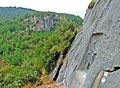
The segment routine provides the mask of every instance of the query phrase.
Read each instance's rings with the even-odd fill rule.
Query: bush
[[[88,6],[89,9],[91,9],[95,6],[96,0],[92,0]]]

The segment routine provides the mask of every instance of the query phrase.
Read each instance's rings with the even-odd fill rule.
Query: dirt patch
[[[64,85],[62,84],[55,83],[48,85],[43,85],[36,88],[64,88]]]

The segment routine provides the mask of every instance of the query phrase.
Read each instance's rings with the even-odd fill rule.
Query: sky
[[[13,6],[20,7],[29,8],[40,11],[50,11],[62,13],[66,13],[78,15],[82,17],[83,19],[84,17],[84,15],[88,6],[88,4],[89,4],[91,0],[0,0],[0,7],[6,7]]]

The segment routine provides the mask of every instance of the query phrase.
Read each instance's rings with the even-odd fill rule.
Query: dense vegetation
[[[59,53],[64,51],[64,50],[68,49],[76,33],[76,31],[75,29],[82,23],[82,19],[80,17],[72,15],[66,14],[59,14],[60,16],[60,18],[55,27],[50,31],[43,30],[39,31],[30,30],[28,27],[28,23],[24,22],[23,20],[27,17],[35,15],[39,15],[39,16],[47,14],[56,14],[58,13],[42,12],[33,12],[28,15],[29,14],[19,14],[18,16],[14,16],[14,20],[7,19],[7,21],[1,22],[0,27],[0,88],[17,88],[21,87],[24,83],[31,82],[33,82],[37,80],[42,71],[42,69],[44,69],[48,72],[50,72],[52,70],[56,63],[57,58],[55,58]]]
[[[12,18],[20,14],[28,14],[32,12],[34,11],[30,9],[27,9],[19,7],[20,8],[14,7],[0,7],[0,22],[2,22]]]

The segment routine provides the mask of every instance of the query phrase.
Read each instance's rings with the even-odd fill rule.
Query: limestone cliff
[[[79,33],[77,35],[68,53],[64,63],[60,70],[57,80],[57,82],[62,82],[63,80],[65,84],[65,88],[120,88],[120,0],[97,0],[93,8],[88,8],[87,13],[86,13],[83,25],[83,30]]]

